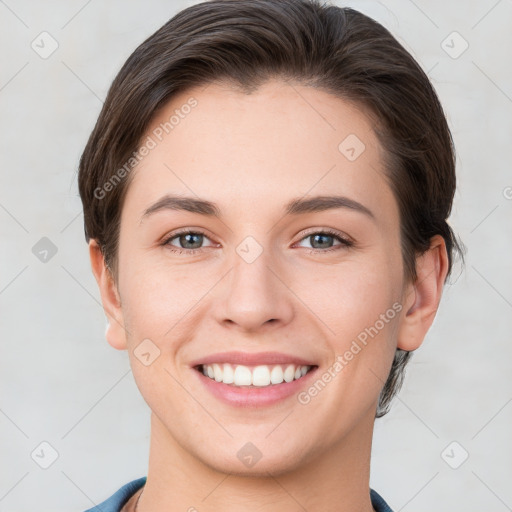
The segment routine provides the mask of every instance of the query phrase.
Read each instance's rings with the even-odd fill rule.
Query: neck
[[[178,442],[156,415],[151,414],[151,440],[147,482],[138,504],[137,512],[158,511],[176,512],[185,510],[207,512],[259,512],[263,509],[267,512],[295,512],[300,509],[330,512],[373,512],[369,495],[369,479],[371,444],[373,432],[374,411],[369,411],[368,417],[336,444],[328,443],[321,449],[312,447],[308,453],[306,438],[303,458],[279,458],[281,464],[268,465],[255,463],[250,469],[240,470],[243,466],[228,459],[209,460],[208,447],[186,446],[186,439]],[[212,449],[216,449],[215,443],[209,443]],[[228,470],[221,470],[224,463]],[[239,448],[246,444],[238,442]],[[261,461],[266,459],[262,454]]]

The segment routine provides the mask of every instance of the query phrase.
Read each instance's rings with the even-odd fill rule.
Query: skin
[[[249,96],[220,83],[181,92],[160,111],[148,130],[147,135],[193,95],[199,104],[147,155],[134,171],[122,211],[116,280],[112,278],[95,241],[90,242],[91,261],[109,323],[106,338],[114,348],[128,351],[135,381],[152,412],[148,479],[138,506],[138,512],[191,510],[233,512],[372,511],[369,495],[369,473],[373,425],[379,394],[387,377],[396,347],[413,351],[420,346],[434,318],[440,300],[448,266],[445,243],[439,235],[432,239],[431,249],[417,259],[418,280],[414,283],[404,281],[397,203],[383,173],[383,152],[366,113],[339,98],[312,88],[270,80]],[[303,406],[294,396],[266,408],[242,408],[226,405],[204,390],[190,362],[210,353],[237,350],[248,352],[281,351],[317,362],[319,376],[350,348],[352,341],[397,302],[403,307],[315,398]],[[283,206],[294,197],[339,194],[360,202],[373,212],[374,218],[347,207],[286,217]],[[201,197],[219,204],[222,220],[184,211],[163,210],[141,219],[144,211],[167,193]],[[337,147],[350,134],[356,134],[366,148],[355,161],[349,161]],[[235,248],[249,235],[260,244],[264,252],[250,264],[240,257]],[[133,352],[145,338],[160,349],[160,356],[149,366],[142,365]],[[199,229],[207,234],[202,243],[174,237],[171,247],[162,243],[179,228]],[[245,467],[236,454],[250,440],[263,455],[253,467]],[[319,242],[310,236],[324,228],[330,228],[355,241],[352,247],[343,246],[335,237]],[[203,247],[195,254],[186,251],[190,247]]]

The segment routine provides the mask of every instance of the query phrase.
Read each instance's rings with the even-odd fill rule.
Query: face
[[[127,348],[137,384],[164,435],[211,468],[248,474],[287,471],[331,450],[357,431],[373,422],[379,394],[387,375],[397,346],[397,333],[405,308],[398,206],[383,173],[383,154],[368,117],[350,103],[312,88],[271,80],[250,96],[235,91],[226,85],[216,84],[183,92],[158,113],[143,140],[150,136],[155,143],[135,170],[123,205],[119,241],[117,290],[120,300],[119,318],[125,329],[111,338],[116,348]],[[293,393],[271,402],[233,402],[217,394],[220,387],[234,387],[209,379],[192,366],[211,355],[230,351],[248,353],[277,352],[304,360],[317,368],[293,383],[275,384],[272,389],[293,384]],[[242,465],[236,455],[249,441],[264,455],[253,468]],[[177,196],[214,203],[217,215],[205,207],[182,209],[168,198]],[[161,130],[174,113],[172,129]],[[337,201],[318,201],[318,197],[337,196]]]

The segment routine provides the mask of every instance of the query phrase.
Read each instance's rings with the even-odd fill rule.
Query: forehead
[[[383,172],[382,149],[372,129],[372,120],[358,107],[321,90],[272,79],[251,94],[240,92],[226,84],[216,83],[188,89],[175,96],[155,116],[142,140],[150,149],[133,171],[134,175],[125,202],[143,211],[152,202],[169,192],[213,200],[224,209],[261,216],[262,209],[271,213],[274,206],[278,210],[291,198],[309,195],[328,195],[334,192],[348,196],[364,204],[373,204],[377,216],[380,209],[397,209]]]

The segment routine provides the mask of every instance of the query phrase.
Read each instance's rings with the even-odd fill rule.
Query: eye
[[[204,232],[187,229],[172,233],[163,240],[162,245],[168,248],[175,253],[192,255],[203,250],[207,247],[214,247],[213,242],[207,246],[203,246],[204,240],[210,240]],[[314,254],[319,253],[324,253],[354,246],[354,242],[344,236],[339,232],[329,229],[322,229],[324,230],[310,232],[307,236],[303,237],[300,242],[307,240],[310,242],[312,248],[309,252]],[[339,244],[332,245],[337,240]]]
[[[209,240],[205,233],[200,231],[184,230],[183,231],[175,232],[170,235],[163,241],[162,245],[168,247],[172,252],[181,253],[193,254],[203,249],[202,245],[205,240]],[[171,243],[176,240],[178,245]]]
[[[339,232],[329,229],[325,229],[323,230],[309,233],[306,237],[302,238],[301,241],[308,240],[312,247],[311,253],[323,253],[354,246],[354,242],[345,237]],[[332,245],[333,240],[339,241],[338,245]]]

